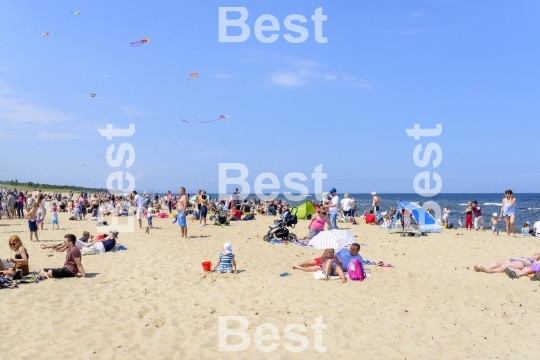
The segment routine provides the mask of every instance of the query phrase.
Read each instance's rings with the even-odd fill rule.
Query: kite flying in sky
[[[79,15],[82,13],[79,11],[74,11],[76,12],[71,12],[71,14],[75,15]]]
[[[45,37],[49,36],[49,32],[42,32],[42,36]]]
[[[97,94],[94,93],[90,93],[91,98],[92,97],[96,97]]]
[[[208,121],[198,122],[193,122],[181,119],[179,119],[183,122],[190,124],[204,124],[219,121],[225,120],[229,118],[230,116],[219,115],[221,116],[217,119]]]
[[[102,157],[110,155],[111,154],[103,154],[96,157],[97,158]]]
[[[148,43],[150,41],[149,38],[143,38],[143,39],[131,42],[130,45],[133,47],[139,46],[145,43]]]
[[[189,74],[189,78],[185,81],[191,80],[193,78],[198,79],[199,75],[198,76],[198,72],[194,72]]]

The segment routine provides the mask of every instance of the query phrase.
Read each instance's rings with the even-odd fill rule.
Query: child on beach
[[[146,216],[148,225],[150,229],[153,229],[152,220],[152,216],[153,218],[151,210],[147,210],[145,216]]]
[[[56,226],[59,231],[58,213],[58,209],[55,202],[54,201],[51,209],[52,223],[52,229],[54,230],[56,224]]]
[[[459,227],[461,230],[462,226],[462,219],[464,218],[460,217],[458,224],[459,222]]]
[[[217,262],[218,265],[215,266],[213,270],[219,273],[232,273],[237,274],[238,272],[236,269],[235,255],[232,252],[232,245],[228,242],[224,244],[224,248],[223,252],[219,254],[219,259]]]
[[[490,221],[490,225],[492,228],[493,234],[495,234],[499,235],[499,229],[498,227],[500,219],[498,218],[497,213],[493,213],[492,218]]]
[[[38,203],[34,203],[31,209],[27,214],[28,223],[29,227],[30,235],[30,240],[33,241],[33,236],[35,233],[36,241],[39,241],[38,236],[37,217],[37,213],[39,205]]]

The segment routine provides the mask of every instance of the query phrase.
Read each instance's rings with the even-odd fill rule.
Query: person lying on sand
[[[112,250],[116,245],[119,232],[116,230],[110,230],[110,234],[98,240],[97,238],[88,242],[86,247],[94,247],[96,253],[104,253]]]
[[[334,257],[334,249],[325,249],[321,257],[310,260],[308,260],[296,265],[293,265],[291,268],[301,270],[308,272],[314,272],[323,269],[322,264],[328,259],[332,260]]]
[[[213,271],[220,273],[232,273],[237,274],[238,272],[236,269],[235,255],[232,252],[232,245],[228,242],[224,244],[224,250],[219,255],[219,259],[216,266],[214,267]]]
[[[519,279],[519,277],[528,275],[529,274],[536,274],[530,279],[533,280],[539,281],[540,279],[540,262],[536,262],[526,267],[520,270],[521,269],[515,269],[508,267],[505,270],[505,272],[510,278],[515,279]]]
[[[527,267],[540,260],[540,253],[536,253],[531,257],[527,258],[523,257],[520,257],[500,260],[490,265],[482,266],[474,266],[474,270],[478,272],[495,273],[500,273],[505,272],[505,268],[509,268],[521,270]]]

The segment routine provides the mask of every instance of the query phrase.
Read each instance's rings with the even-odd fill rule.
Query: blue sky
[[[57,1],[5,0],[0,3],[0,136],[3,155],[0,179],[104,187],[108,174],[126,167],[112,168],[102,155],[110,144],[131,143],[137,155],[130,169],[139,190],[175,190],[184,185],[190,193],[202,187],[210,192],[218,191],[218,163],[244,163],[248,168],[250,185],[260,172],[273,172],[281,181],[288,172],[303,172],[308,178],[319,163],[328,175],[323,187],[336,187],[339,192],[413,192],[412,180],[422,170],[413,161],[413,148],[419,143],[437,142],[444,156],[436,170],[443,180],[442,192],[501,192],[510,187],[516,192],[536,192],[540,168],[536,167],[537,137],[535,132],[540,112],[540,51],[536,43],[540,34],[539,1],[351,1],[347,2],[323,1],[296,2],[284,1]],[[328,17],[322,28],[328,43],[316,43],[312,21],[305,24],[310,36],[304,43],[292,44],[284,40],[285,28],[276,43],[261,44],[252,33],[257,16],[273,14],[281,23],[289,14],[300,14],[309,19],[319,6]],[[252,36],[243,43],[218,42],[218,7],[246,7]],[[444,132],[437,138],[415,141],[404,132],[416,123],[428,129],[441,122]],[[120,128],[135,123],[136,131],[132,137],[107,140],[97,131],[110,123]],[[224,114],[230,119],[205,125],[189,125],[178,120],[207,121]],[[150,43],[130,48],[129,42],[147,37]],[[200,78],[186,82],[188,72],[198,71]],[[304,183],[313,191],[313,180]]]

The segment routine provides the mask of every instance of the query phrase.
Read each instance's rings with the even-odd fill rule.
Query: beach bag
[[[88,247],[83,247],[80,251],[82,256],[83,255],[95,255],[96,253],[96,251],[94,247],[92,246]]]
[[[347,269],[350,280],[355,281],[363,281],[365,277],[364,271],[362,263],[359,259],[354,259],[348,264]]]

